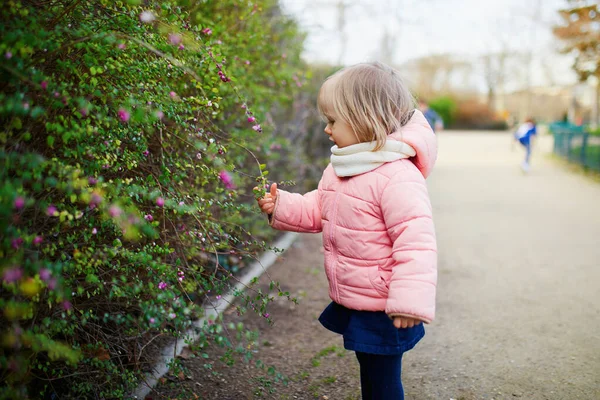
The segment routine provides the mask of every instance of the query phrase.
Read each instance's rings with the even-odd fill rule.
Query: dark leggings
[[[362,400],[404,400],[404,393],[401,381],[401,367],[402,355],[379,355],[366,353],[356,352],[360,367]]]

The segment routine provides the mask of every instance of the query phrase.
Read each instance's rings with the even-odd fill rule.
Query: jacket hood
[[[415,108],[412,116],[407,124],[398,131],[388,135],[388,139],[401,141],[413,147],[417,154],[411,160],[426,179],[428,177],[435,164],[437,156],[437,140],[435,134],[421,111]]]

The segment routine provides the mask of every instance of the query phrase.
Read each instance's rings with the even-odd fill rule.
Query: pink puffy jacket
[[[272,227],[280,230],[317,233],[322,231],[325,257],[325,269],[329,282],[329,294],[332,300],[348,308],[357,310],[384,311],[391,316],[409,316],[429,323],[434,319],[437,272],[436,240],[431,207],[425,180],[434,165],[437,153],[436,138],[423,114],[417,109],[410,120],[401,130],[388,136],[388,140],[400,140],[412,146],[417,152],[415,157],[387,163],[369,172],[346,178],[337,177],[331,165],[326,168],[317,189],[304,195],[279,190],[276,205],[271,220]]]

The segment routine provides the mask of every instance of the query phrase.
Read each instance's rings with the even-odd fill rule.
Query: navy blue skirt
[[[424,324],[422,323],[412,328],[399,329],[394,327],[392,319],[383,311],[376,312],[352,310],[333,302],[328,305],[319,318],[319,322],[327,329],[343,336],[345,349],[365,353],[384,355],[399,355],[413,348],[425,334]]]

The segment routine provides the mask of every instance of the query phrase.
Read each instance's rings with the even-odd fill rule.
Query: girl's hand
[[[262,199],[258,199],[258,204],[262,212],[269,215],[273,213],[275,207],[277,196],[277,184],[273,182],[270,189],[270,193],[267,193]]]
[[[418,325],[422,322],[421,320],[414,318],[397,316],[393,318],[393,323],[395,327],[399,329],[402,328],[411,328]]]

